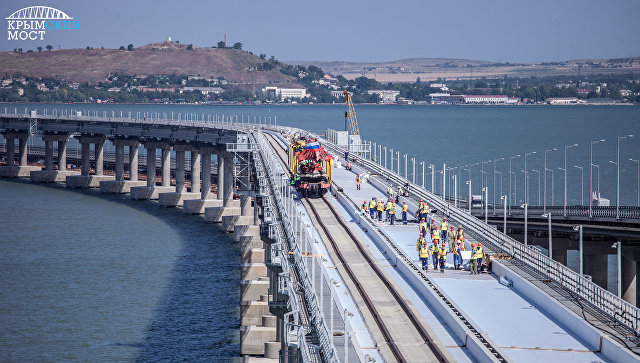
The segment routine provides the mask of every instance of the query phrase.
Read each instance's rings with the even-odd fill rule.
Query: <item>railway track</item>
[[[339,264],[343,277],[354,286],[373,323],[379,332],[378,340],[383,339],[388,349],[381,348],[381,352],[387,361],[407,362],[420,361],[435,361],[446,362],[450,360],[448,353],[436,339],[434,333],[429,330],[416,314],[407,300],[386,275],[360,241],[342,219],[340,215],[327,199],[323,198],[303,199],[304,205],[311,211],[315,225],[320,227],[331,246],[333,255]],[[269,142],[283,164],[287,166],[282,145],[270,134]]]

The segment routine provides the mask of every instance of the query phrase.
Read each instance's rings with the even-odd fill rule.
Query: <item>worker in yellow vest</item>
[[[453,251],[454,255],[454,267],[457,271],[459,269],[462,264],[462,259],[461,250],[462,252],[461,247],[460,248],[461,242],[459,240],[456,242],[456,246],[455,246]]]
[[[478,263],[478,273],[483,273],[483,269],[482,265],[483,259],[485,256],[485,254],[481,243],[478,243],[478,246],[476,250],[476,256]]]
[[[370,203],[369,204],[369,208],[370,216],[373,220],[375,218],[375,214],[376,204],[375,197],[372,197],[372,199]]]
[[[447,251],[446,246],[444,241],[443,241],[438,252],[438,257],[440,268],[441,273],[444,273],[446,260]]]
[[[443,221],[441,225],[441,238],[443,242],[445,242],[447,241],[447,237],[448,225],[446,217],[443,217]]]
[[[417,242],[416,249],[418,252],[419,257],[421,264],[423,270],[426,271],[428,270],[428,265],[429,251],[426,240],[423,234],[420,234],[420,236]]]
[[[391,200],[389,199],[385,205],[385,221],[390,221],[390,216],[391,212],[390,212],[392,208],[392,204],[393,204]]]
[[[362,177],[359,172],[356,176],[356,189],[359,190],[361,189]]]
[[[396,213],[395,204],[390,202],[391,206],[390,204],[388,211],[391,225],[394,225],[396,217]]]
[[[408,205],[405,203],[407,202],[403,200],[402,209],[402,217],[403,225],[407,225],[407,219]]]
[[[377,209],[378,219],[379,222],[382,222],[382,217],[384,206],[384,204],[382,200],[378,202],[376,206]]]
[[[453,252],[453,251],[455,247],[455,240],[456,242],[454,227],[452,224],[448,233],[447,239],[449,243],[449,252]]]
[[[439,231],[436,227],[434,230],[433,228],[432,239],[432,243],[431,247],[433,266],[434,264],[434,270],[436,270],[438,265],[438,263],[437,254],[440,243],[440,235]]]
[[[423,234],[425,236],[429,235],[429,232],[426,221],[425,222],[424,217],[419,224],[419,233]]]
[[[476,255],[477,250],[474,244],[475,243],[471,243],[471,248],[470,267],[470,274],[477,274],[477,261],[477,253]]]

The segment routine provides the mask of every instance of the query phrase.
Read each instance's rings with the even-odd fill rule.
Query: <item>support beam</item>
[[[81,146],[82,161],[81,164],[81,175],[84,176],[89,176],[90,174],[91,167],[90,162],[90,153],[91,143],[83,142],[82,141]]]
[[[95,175],[99,176],[103,176],[104,154],[104,144],[105,140],[103,137],[102,139],[94,144],[95,169]]]
[[[116,143],[115,146],[115,180],[118,181],[123,181],[124,179],[124,144]]]
[[[171,173],[170,175],[171,167],[170,158],[171,154],[170,151],[171,151],[170,147],[164,147],[162,150],[161,162],[162,178],[161,186],[165,187],[169,187],[171,184]],[[183,164],[183,173],[184,171],[184,162]],[[183,157],[184,159],[184,152]]]
[[[156,172],[156,163],[157,153],[155,148],[151,147],[147,147],[147,161],[146,165],[147,171],[147,186],[151,187],[155,186]]]
[[[129,159],[130,163],[129,168],[130,175],[129,180],[132,181],[138,181],[138,151],[139,143],[135,142],[135,143],[130,145],[129,148]]]
[[[223,157],[224,163],[224,179],[223,186],[224,184],[223,201],[223,205],[226,207],[230,206],[231,201],[233,200],[234,184],[233,171],[234,167],[233,162],[233,158],[232,154],[228,153],[224,153]]]
[[[15,164],[15,140],[13,136],[9,136],[5,135],[7,147],[7,161],[6,165],[9,166],[14,166]]]
[[[58,150],[58,171],[62,171],[66,170],[67,161],[66,154],[68,137],[62,140],[58,140],[57,144]]]
[[[208,151],[203,151],[201,157],[201,199],[205,200],[209,199],[211,190],[211,155]]]
[[[200,192],[200,154],[198,150],[191,150],[191,192],[196,193]]]
[[[622,298],[626,301],[635,306],[637,306],[638,302],[638,280],[637,276],[638,270],[638,263],[632,259],[626,258],[625,255],[625,248],[623,245],[622,264]]]
[[[217,179],[217,199],[222,200],[224,199],[224,170],[225,160],[223,156],[223,152],[221,151],[217,153],[218,168]]]
[[[52,171],[53,169],[53,143],[54,141],[47,139],[45,139],[45,170]]]
[[[175,171],[176,179],[176,193],[183,193],[185,190],[185,150],[176,150],[176,173]],[[164,183],[164,175],[163,177],[163,185]]]

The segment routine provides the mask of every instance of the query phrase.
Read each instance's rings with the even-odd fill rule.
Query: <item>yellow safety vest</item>
[[[432,253],[437,253],[438,249],[437,244],[433,243],[431,246],[431,249]]]
[[[392,204],[389,208],[389,214],[391,214],[395,215],[396,211],[395,209],[395,205]]]
[[[426,241],[423,236],[422,238],[418,238],[416,246],[416,249],[419,249],[421,247],[422,243],[426,243]]]
[[[403,205],[402,211],[405,212],[409,211],[408,210],[408,205],[404,204]]]
[[[377,210],[379,211],[383,211],[383,205],[382,203],[378,203],[377,206]]]
[[[438,257],[440,258],[444,258],[442,259],[446,258],[447,252],[445,248],[440,248],[438,252]]]
[[[475,254],[476,252],[476,258],[483,258],[483,252],[482,248],[477,248]]]
[[[419,248],[419,257],[422,258],[428,258],[429,254],[428,248],[426,246]]]
[[[392,208],[392,204],[393,203],[389,202],[386,204],[386,208],[384,209],[389,210]]]
[[[369,204],[370,209],[371,208],[375,208],[376,206],[376,202],[372,200]]]
[[[440,238],[440,234],[438,230],[435,229],[433,230],[432,239],[437,240],[441,239]]]
[[[443,221],[441,225],[441,230],[446,230],[448,229],[448,225],[447,222]]]
[[[475,247],[473,247],[471,254],[471,260],[476,260],[477,258],[477,248]]]

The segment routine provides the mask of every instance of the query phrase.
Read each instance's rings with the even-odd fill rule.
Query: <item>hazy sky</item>
[[[415,57],[438,57],[517,62],[548,61],[572,59],[640,56],[640,0],[522,0],[390,1],[333,1],[286,0],[258,1],[122,0],[67,0],[47,1],[1,0],[2,18],[26,6],[39,5],[55,7],[80,20],[80,31],[48,30],[44,41],[7,41],[7,19],[3,27],[5,33],[0,44],[0,51],[22,47],[26,50],[50,44],[56,48],[99,47],[117,47],[131,43],[138,46],[172,37],[175,40],[200,46],[213,46],[227,34],[227,43],[242,42],[245,50],[272,55],[281,60],[320,60],[381,61]]]

